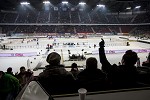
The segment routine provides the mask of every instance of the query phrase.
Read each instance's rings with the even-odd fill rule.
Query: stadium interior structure
[[[20,91],[16,99],[19,100],[25,100],[30,97],[30,100],[34,99],[38,100],[42,99],[43,100],[60,100],[58,99],[65,100],[78,100],[78,91],[65,94],[65,93],[55,95],[47,94],[43,88],[41,88],[42,86],[35,82],[36,78],[37,78],[39,73],[45,69],[46,61],[46,57],[50,52],[55,51],[61,55],[63,64],[65,65],[67,70],[70,70],[72,63],[77,61],[78,68],[82,70],[85,69],[85,62],[88,57],[96,57],[98,60],[98,51],[94,48],[98,49],[100,40],[102,38],[106,41],[106,54],[114,54],[121,51],[120,50],[124,53],[126,49],[133,49],[138,50],[137,53],[140,53],[141,62],[147,61],[144,59],[150,52],[150,0],[84,0],[47,0],[49,1],[41,0],[0,0],[0,48],[1,52],[0,57],[1,57],[0,62],[5,61],[2,59],[8,59],[14,57],[14,59],[21,59],[19,57],[27,62],[27,70],[29,66],[34,73],[35,77],[34,81],[28,82],[26,84]],[[122,89],[124,90],[109,88],[90,91],[87,96],[87,99],[92,100],[97,100],[101,99],[106,100],[110,100],[109,96],[117,100],[125,98],[125,100],[127,95],[132,97],[128,100],[133,100],[133,98],[137,100],[150,100],[149,94],[150,76],[150,68],[145,66],[137,65],[138,70],[143,74],[139,77],[140,82],[138,86]],[[134,48],[129,45],[134,45],[137,43],[131,43],[134,42],[141,43],[140,46],[143,45],[144,49],[142,48]],[[121,60],[119,56],[123,55],[118,55],[115,62],[111,55],[109,59],[112,63],[117,62]],[[34,60],[31,62],[25,58],[29,55],[34,57]],[[128,47],[124,50],[120,49],[122,45]],[[0,70],[5,71],[6,68],[0,68]],[[36,93],[30,93],[30,91],[36,91]],[[120,95],[116,98],[115,94]],[[28,48],[34,48],[33,52],[32,50]],[[125,93],[123,97],[121,93]],[[3,55],[7,53],[9,55]],[[35,59],[38,62],[34,62]],[[102,66],[99,63],[98,66]],[[135,91],[138,94],[134,94]],[[141,95],[142,99],[139,99]],[[109,46],[113,47],[107,48]],[[69,55],[73,53],[74,55]],[[29,88],[33,86],[34,88]],[[22,43],[26,43],[25,45]],[[39,93],[40,95],[36,95]]]

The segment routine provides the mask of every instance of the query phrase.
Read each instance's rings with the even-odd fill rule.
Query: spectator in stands
[[[6,45],[3,45],[3,49],[5,50],[6,49]]]
[[[104,73],[99,69],[98,68],[97,63],[97,59],[93,57],[91,57],[87,59],[86,62],[86,69],[85,69],[78,74],[77,79],[78,77],[78,81],[80,84],[80,88],[82,87],[83,89],[83,87],[87,89],[88,91],[92,91],[94,90],[106,88],[105,86],[107,85],[106,82],[106,77],[105,73]]]
[[[137,67],[141,67],[140,60],[140,58],[138,58],[137,61]]]
[[[121,62],[119,62],[118,64],[120,67],[121,63]]]
[[[142,66],[145,66],[150,67],[150,54],[149,52],[147,59],[147,61],[143,62]]]
[[[149,60],[150,62],[150,51],[147,58],[147,60]]]
[[[28,83],[33,80],[34,80],[33,71],[32,73],[31,69],[27,69],[26,73],[26,77],[27,83]]]
[[[28,71],[28,73],[26,70],[24,66],[20,67],[20,73],[17,75],[16,76],[18,79],[20,83],[22,89],[24,87],[25,85],[26,84],[30,81],[30,77],[31,78],[33,73]],[[30,73],[30,74],[29,75],[29,73]]]
[[[10,67],[8,68],[6,73],[9,74],[13,75],[14,77],[13,71],[12,73],[12,68]]]
[[[33,75],[33,71],[32,73],[31,69],[27,69],[27,73],[26,71],[28,77],[32,76]]]
[[[50,64],[48,65],[47,65],[45,70],[41,73],[39,74],[38,79],[38,80],[40,83],[45,89],[48,93],[53,94],[58,94],[69,93],[73,91],[74,86],[72,86],[74,82],[74,78],[72,74],[70,72],[66,71],[64,66],[60,64],[61,57],[58,53],[54,52],[53,52],[48,55],[46,61]]]
[[[94,48],[96,48],[96,44],[94,44]]]
[[[107,59],[104,51],[104,47],[105,47],[104,45],[105,43],[103,39],[102,40],[99,44],[100,48],[99,49],[99,53],[100,61],[102,65],[102,70],[106,73],[109,80],[115,88],[127,88],[135,85],[137,80],[137,75],[138,75],[136,67],[134,66],[136,63],[138,58],[137,53],[131,50],[127,50],[125,54],[123,55],[122,60],[122,65],[117,66],[116,64],[112,65],[111,65]]]
[[[76,63],[72,63],[71,67],[71,71],[70,71],[73,75],[75,78],[76,79],[79,72],[78,67]]]
[[[2,71],[0,71],[0,100],[14,100],[17,95],[18,94],[20,85],[19,84],[19,80],[13,76],[9,74],[7,74]]]

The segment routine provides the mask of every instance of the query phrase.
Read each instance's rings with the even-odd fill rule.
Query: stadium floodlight
[[[62,4],[68,4],[68,1],[62,1]]]
[[[50,4],[50,1],[43,1],[44,4]]]
[[[96,5],[99,7],[103,7],[104,9],[105,5],[100,4]]]
[[[130,7],[125,8],[128,10],[129,10],[132,8]]]
[[[19,4],[24,5],[29,5],[31,3],[27,2],[22,2]]]
[[[137,6],[134,8],[138,9],[142,6]]]
[[[87,3],[83,2],[78,3],[81,5],[85,5]]]

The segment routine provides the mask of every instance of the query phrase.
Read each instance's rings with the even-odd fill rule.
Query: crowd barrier
[[[115,43],[106,43],[105,45],[106,47],[113,46],[126,46],[128,44],[125,42],[117,42],[119,43],[113,42]]]
[[[85,44],[87,45],[57,45],[52,47],[57,48],[66,48],[70,47],[70,48],[83,47],[88,47],[86,48],[91,47],[94,45]],[[106,43],[105,46],[107,47],[112,46],[110,47],[115,46],[126,46],[128,44],[124,42],[119,42],[117,43]],[[100,47],[98,45],[95,47]]]
[[[149,100],[150,98],[150,94],[149,96],[150,91],[150,87],[147,87],[143,88],[136,88],[126,89],[118,90],[102,91],[90,93],[87,93],[85,99],[86,100]],[[54,96],[54,98],[53,96],[54,100],[79,100],[79,98],[78,94],[73,94],[75,95],[70,95],[66,96],[68,95]]]
[[[7,51],[7,49],[10,50],[17,49],[30,48],[35,48],[33,49],[42,48],[46,48],[46,46],[44,45],[27,45],[13,46],[7,46],[6,44],[5,48],[3,47],[5,46],[0,46],[0,49],[6,49]],[[74,47],[72,48],[79,47],[88,47],[92,45],[90,45],[86,43],[87,44],[82,45],[84,44],[80,45],[56,45],[52,47],[57,48],[72,47],[70,48]],[[126,46],[127,45],[126,42],[113,42],[115,43],[111,42],[113,43],[106,43],[105,45],[106,47],[111,46]]]
[[[46,46],[42,45],[27,45],[25,46],[7,46],[4,48],[9,49],[16,49],[29,48],[46,48]]]
[[[112,90],[102,91],[92,92],[88,92],[88,90],[85,98],[87,98],[84,100],[149,100],[150,98],[150,87],[141,87],[139,88],[132,88],[128,89]],[[47,93],[39,83],[35,81],[31,81],[28,85],[24,87],[24,88],[19,94],[16,99],[17,100],[79,100],[79,96],[78,91],[76,93],[72,94],[55,95],[51,95]]]

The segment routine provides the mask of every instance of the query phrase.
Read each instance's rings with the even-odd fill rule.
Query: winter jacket
[[[104,74],[100,69],[86,69],[82,71],[77,75],[79,76],[77,76],[79,80],[85,80],[89,81],[101,79],[99,80],[105,80],[106,78],[105,72]]]
[[[113,85],[120,88],[121,87],[128,87],[132,86],[136,83],[137,79],[138,72],[137,71],[136,67],[131,65],[123,65],[117,66],[116,64],[112,65],[109,63],[107,59],[104,51],[104,47],[100,47],[99,49],[99,53],[100,61],[102,65],[102,70],[106,73],[109,80]]]
[[[107,83],[106,74],[104,73],[99,69],[86,69],[82,71],[77,75],[77,81],[79,85],[79,88],[85,88],[89,91],[93,92],[94,91],[98,91],[103,90],[107,88]]]
[[[9,74],[7,74],[5,73],[0,80],[0,92],[3,93],[17,92],[19,91],[19,86],[20,88],[19,81],[16,77],[15,77]]]
[[[69,92],[73,91],[73,86],[71,85],[73,85],[75,80],[74,79],[73,75],[70,72],[66,71],[63,65],[59,65],[55,66],[48,65],[47,67],[46,65],[46,69],[43,72],[39,74],[38,79],[39,83],[43,86],[46,91],[51,94],[58,94],[71,93]]]

